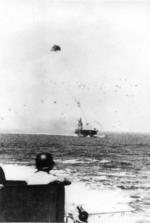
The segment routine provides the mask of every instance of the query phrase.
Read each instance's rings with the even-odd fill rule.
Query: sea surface
[[[34,169],[34,160],[37,153],[45,151],[53,154],[54,159],[56,162],[56,171],[71,179],[72,183],[71,186],[66,186],[66,213],[75,211],[77,205],[81,205],[90,213],[89,222],[95,222],[93,223],[102,222],[117,222],[146,223],[150,222],[150,135],[142,134],[113,134],[107,133],[104,138],[98,137],[92,138],[88,138],[72,136],[38,135],[14,134],[0,134],[0,163],[7,172],[8,167],[17,166],[17,168],[26,167]],[[15,172],[12,167],[11,169],[13,173],[15,176]]]

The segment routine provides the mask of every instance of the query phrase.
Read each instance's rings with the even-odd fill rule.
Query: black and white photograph
[[[150,1],[138,0],[127,1],[123,0],[0,0],[0,222],[39,222],[62,223],[150,223],[150,218]]]

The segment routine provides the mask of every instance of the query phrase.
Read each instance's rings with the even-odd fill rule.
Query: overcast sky
[[[89,121],[93,126],[105,131],[146,132],[150,132],[150,2],[144,2],[107,1],[71,0],[54,0],[0,0],[0,131],[4,132],[47,133],[60,134],[73,132],[78,118],[82,117],[84,122]],[[61,51],[54,52],[50,49],[55,43],[61,47]],[[79,100],[81,107],[76,105]]]

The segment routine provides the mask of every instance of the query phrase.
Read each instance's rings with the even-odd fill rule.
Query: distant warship
[[[86,136],[92,137],[96,136],[98,134],[98,130],[96,128],[92,129],[89,129],[83,128],[83,123],[81,117],[78,121],[78,125],[76,130],[75,128],[75,134],[77,134],[79,136],[88,137]],[[87,124],[88,126],[88,123]]]

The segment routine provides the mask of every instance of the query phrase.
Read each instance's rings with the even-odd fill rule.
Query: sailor
[[[55,164],[55,163],[51,154],[46,152],[42,152],[44,153],[39,153],[36,158],[35,162],[36,168],[37,169],[34,174],[30,176],[27,180],[28,185],[32,185],[47,184],[55,181],[60,182],[62,182],[66,184],[70,184],[70,180],[69,182],[66,178],[56,176],[56,175],[50,173],[50,172],[53,168]]]

